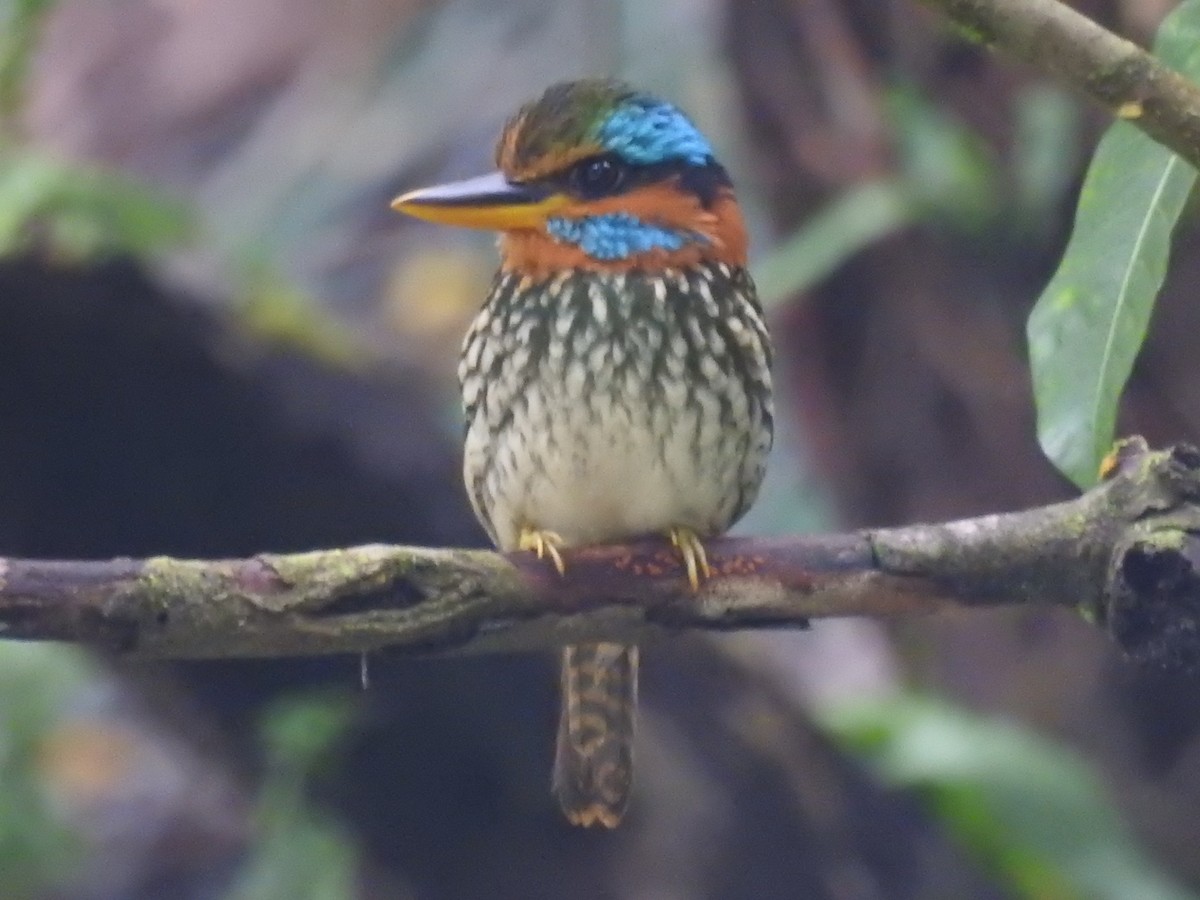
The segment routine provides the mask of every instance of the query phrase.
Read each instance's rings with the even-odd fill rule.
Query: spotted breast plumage
[[[474,510],[498,548],[533,550],[563,570],[562,548],[660,533],[671,536],[695,589],[710,573],[702,539],[721,534],[746,511],[758,492],[773,434],[770,341],[746,262],[745,228],[728,176],[691,120],[670,103],[609,80],[582,80],[553,86],[509,120],[497,146],[497,174],[404,194],[392,205],[419,218],[500,231],[501,268],[464,342],[459,371],[467,420],[463,475]],[[631,792],[638,648],[602,643],[565,647],[554,789],[568,818],[577,824],[616,826]]]

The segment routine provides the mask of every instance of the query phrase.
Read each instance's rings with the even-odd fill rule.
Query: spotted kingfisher
[[[462,346],[459,373],[465,414],[464,478],[474,511],[495,544],[503,551],[532,550],[564,572],[563,547],[625,540],[656,533],[670,536],[693,590],[712,575],[702,540],[721,534],[745,513],[758,493],[773,435],[771,343],[747,264],[747,234],[729,176],[692,120],[671,103],[612,80],[589,79],[556,84],[518,110],[503,128],[495,153],[497,173],[405,193],[392,208],[428,221],[499,231],[500,268]],[[631,789],[639,648],[615,643],[571,645],[562,649],[562,702],[552,786],[568,819],[577,825],[616,827],[625,810]]]

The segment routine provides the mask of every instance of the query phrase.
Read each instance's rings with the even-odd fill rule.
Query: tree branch
[[[1113,115],[1130,121],[1150,136],[1200,169],[1200,88],[1131,42],[1116,35],[1057,0],[917,0],[963,29],[971,39],[994,47],[1076,88],[1107,108]]]
[[[896,616],[962,607],[1026,604],[1080,607],[1102,622],[1128,652],[1143,659],[1191,666],[1200,648],[1200,452],[1185,445],[1154,453],[1139,438],[1122,443],[1110,479],[1073,501],[1024,511],[939,524],[787,538],[724,538],[708,544],[716,576],[692,594],[673,551],[661,541],[570,550],[566,577],[526,553],[372,546],[220,561],[179,560],[43,561],[0,559],[0,634],[10,638],[85,642],[138,658],[255,657],[379,651],[462,652],[508,651],[600,639],[634,641],[673,630],[804,627],[813,616]]]

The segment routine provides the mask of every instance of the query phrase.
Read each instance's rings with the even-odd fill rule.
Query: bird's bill
[[[501,231],[541,227],[555,211],[565,207],[568,197],[531,186],[511,183],[499,171],[491,174],[407,192],[394,200],[390,205],[394,210],[424,220],[442,224]]]

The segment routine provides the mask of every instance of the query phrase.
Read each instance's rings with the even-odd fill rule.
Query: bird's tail
[[[634,725],[637,698],[638,648],[613,642],[564,646],[562,657],[562,704],[557,740],[553,779],[554,791],[567,818],[575,825],[615,827],[624,813],[632,785]]]

